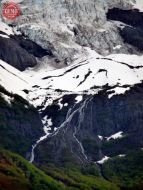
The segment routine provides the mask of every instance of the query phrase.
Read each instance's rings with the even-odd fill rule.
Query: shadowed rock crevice
[[[53,54],[51,50],[50,51],[50,47],[48,50],[44,49],[40,46],[34,42],[30,40],[25,38],[25,37],[20,35],[16,36],[12,36],[11,34],[11,38],[15,40],[21,48],[25,49],[28,53],[34,55],[35,57],[42,58],[44,56],[48,55],[53,57]]]
[[[121,31],[120,29],[120,34],[124,40],[124,42],[129,44],[137,48],[138,50],[143,51],[143,28],[135,28],[127,26],[123,29]]]
[[[20,70],[21,71],[25,70],[28,67],[34,67],[37,63],[36,59],[33,55],[29,54],[26,50],[22,48],[17,44],[15,40],[8,38],[6,38],[0,37],[0,59],[6,62],[16,68]]]
[[[128,25],[130,25],[118,30],[125,43],[127,43],[135,47],[140,51],[143,51],[143,12],[138,12],[140,11],[136,9],[130,10],[122,10],[118,8],[109,9],[109,10],[107,14],[107,19],[111,20],[118,21],[122,22]]]
[[[24,71],[25,69],[29,67],[33,67],[37,65],[37,59],[35,58],[41,58],[45,56],[48,56],[53,57],[53,54],[49,47],[49,49],[48,50],[44,49],[40,46],[34,42],[30,40],[25,38],[24,36],[18,35],[19,36],[13,35],[7,36],[8,35],[3,32],[1,32],[1,34],[6,36],[8,37],[4,37],[0,36],[0,59],[6,62],[16,68],[20,70],[20,71]]]
[[[109,9],[108,13],[107,14],[107,19],[112,20],[120,21],[126,24],[130,25],[134,27],[143,27],[143,13],[136,9],[130,10],[122,10],[118,8],[112,8],[114,9]]]

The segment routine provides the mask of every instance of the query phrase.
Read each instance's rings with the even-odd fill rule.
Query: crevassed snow
[[[123,136],[123,132],[121,131],[119,132],[114,134],[107,138],[107,142],[108,141],[112,139],[116,139],[124,137]]]

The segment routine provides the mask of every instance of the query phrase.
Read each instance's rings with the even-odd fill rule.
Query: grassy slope
[[[57,168],[53,166],[44,167],[41,169],[43,170],[49,175],[53,177],[55,179],[64,183],[68,188],[66,189],[77,190],[101,190],[119,190],[119,188],[113,183],[111,183],[103,179],[96,173],[94,173],[94,169],[90,165],[90,169],[84,168],[85,169],[77,168],[69,168],[71,167],[65,168]]]
[[[0,149],[0,190],[11,190],[12,188],[15,190],[48,190],[46,189],[55,190],[61,190],[65,189],[63,185],[57,182],[53,179],[45,174],[27,161],[23,158],[20,156],[5,150]]]
[[[11,190],[12,188],[15,190],[116,190],[120,189],[118,188],[113,184],[97,177],[89,175],[85,175],[81,174],[78,170],[67,170],[63,171],[59,169],[50,167],[51,168],[47,168],[47,170],[49,174],[47,176],[45,173],[38,169],[33,165],[20,156],[18,155],[2,149],[0,149],[0,190]]]

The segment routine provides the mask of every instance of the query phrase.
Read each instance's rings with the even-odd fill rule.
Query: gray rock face
[[[116,8],[112,8],[114,9],[109,9],[109,10],[107,14],[107,18],[113,20],[120,21],[128,25],[128,26],[125,27],[121,29],[120,30],[121,37],[123,38],[126,43],[130,44],[135,47],[140,51],[143,51],[143,17],[143,13],[138,10],[134,9],[135,10],[123,10]]]
[[[4,38],[0,36],[0,59],[8,63],[14,67],[22,71],[26,69],[28,67],[34,67],[37,63],[37,61],[35,57],[31,54],[30,54],[23,48],[18,45],[15,40],[8,38]]]
[[[63,102],[66,97],[66,102],[68,102],[68,108],[58,109],[58,106],[54,108],[54,115],[52,112],[53,107],[47,107],[47,113],[45,109],[44,115],[48,114],[50,118],[52,118],[53,123],[53,127],[59,127],[59,130],[50,136],[37,147],[35,157],[35,161],[39,163],[45,164],[50,163],[54,163],[58,165],[63,165],[70,162],[78,164],[84,164],[88,162],[94,162],[100,160],[105,156],[112,157],[120,155],[126,155],[130,151],[134,150],[139,149],[143,146],[142,136],[143,126],[142,128],[143,108],[143,101],[141,95],[143,91],[143,84],[137,85],[124,95],[117,95],[110,99],[107,96],[106,92],[99,94],[95,96],[85,96],[84,100],[80,103],[73,106],[73,102],[74,96],[64,97]],[[123,133],[121,137],[115,137],[115,140],[113,134]]]
[[[20,71],[24,71],[25,69],[29,67],[33,67],[37,65],[38,61],[38,59],[42,58],[45,56],[54,57],[50,49],[45,50],[34,42],[22,35],[8,35],[4,32],[0,30],[0,59],[6,62],[16,68],[20,70]]]

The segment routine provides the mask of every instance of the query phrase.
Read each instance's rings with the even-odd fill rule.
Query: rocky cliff
[[[22,10],[22,15],[13,22],[9,22],[3,18],[0,20],[0,78],[0,84],[6,88],[1,88],[0,95],[0,119],[1,133],[4,138],[0,139],[1,146],[5,148],[19,153],[64,185],[72,190],[79,189],[83,190],[104,189],[127,189],[138,189],[142,188],[142,175],[143,167],[141,163],[143,142],[142,140],[143,108],[143,102],[142,98],[143,88],[143,55],[142,57],[143,43],[142,39],[143,33],[143,11],[138,9],[136,1],[132,0],[116,0],[112,1],[108,0],[83,0],[62,0],[34,1],[22,0],[18,2]],[[96,180],[97,175],[102,182],[99,184]],[[116,184],[115,187],[111,185],[110,181]],[[105,181],[108,183],[104,186]]]

